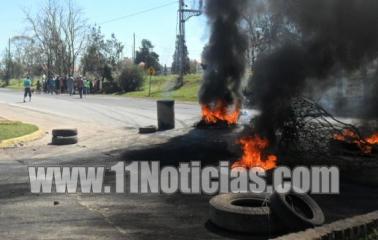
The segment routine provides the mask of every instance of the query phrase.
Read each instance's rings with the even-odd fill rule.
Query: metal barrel
[[[158,101],[157,102],[157,111],[158,125],[158,129],[161,130],[165,130],[174,129],[175,127],[175,120],[174,105],[176,103],[172,100],[160,100]]]

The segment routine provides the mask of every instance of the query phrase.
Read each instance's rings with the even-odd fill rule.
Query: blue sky
[[[117,38],[125,44],[125,56],[131,57],[132,53],[132,40],[134,31],[136,35],[137,48],[143,38],[151,40],[155,47],[155,51],[160,55],[160,60],[161,64],[171,64],[175,46],[177,24],[176,24],[178,3],[173,3],[173,0],[76,0],[77,5],[82,8],[85,17],[90,25],[99,24],[113,19],[170,3],[173,4],[163,8],[135,16],[116,21],[111,22],[101,25],[102,31],[107,37],[112,33],[115,33]],[[2,10],[0,16],[0,50],[3,51],[7,45],[8,38],[16,35],[25,34],[27,23],[22,9],[26,9],[34,14],[45,0],[11,0],[2,2]],[[187,38],[187,42],[190,58],[200,60],[201,52],[207,40],[207,32],[206,19],[203,16],[190,19],[186,26]],[[192,2],[187,0],[189,7]]]

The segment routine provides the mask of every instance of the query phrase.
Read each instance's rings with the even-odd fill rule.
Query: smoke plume
[[[203,57],[203,62],[205,66],[204,80],[199,93],[200,103],[204,105],[209,105],[221,100],[228,104],[232,104],[240,98],[239,92],[241,81],[245,71],[246,66],[245,57],[245,53],[248,46],[246,35],[241,30],[240,24],[243,10],[247,7],[247,0],[206,0],[206,13],[211,31],[209,42],[204,50]]]
[[[278,13],[295,26],[300,34],[297,41],[282,42],[275,49],[264,56],[260,56],[254,68],[254,74],[251,80],[254,87],[253,91],[258,105],[261,110],[262,114],[257,123],[257,131],[274,141],[275,131],[282,126],[289,115],[289,108],[292,98],[302,93],[305,88],[321,86],[329,75],[341,70],[354,70],[371,61],[378,56],[378,0],[270,0],[269,3],[272,11]]]

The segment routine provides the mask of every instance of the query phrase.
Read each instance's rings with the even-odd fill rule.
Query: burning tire
[[[53,131],[52,129],[52,133],[53,137],[70,137],[77,136],[78,132],[78,130],[76,129],[54,129]]]
[[[224,194],[213,197],[210,201],[210,221],[219,227],[227,230],[246,233],[265,234],[272,232],[279,232],[281,228],[279,226],[271,215],[271,212],[269,206],[269,195],[265,194],[243,193],[238,194]]]
[[[270,197],[271,208],[275,215],[284,223],[285,223],[286,227],[293,231],[297,231],[306,229],[310,228],[324,224],[325,218],[323,212],[319,206],[309,195],[305,194],[300,194],[292,192],[287,194],[280,194],[276,192],[272,194],[271,199]]]
[[[78,139],[77,136],[64,137],[60,136],[56,137],[54,136],[52,139],[52,145],[69,145],[78,143]]]

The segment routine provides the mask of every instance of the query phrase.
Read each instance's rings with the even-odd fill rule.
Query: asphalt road
[[[192,130],[191,126],[200,119],[200,107],[194,103],[175,103],[176,130],[146,135],[138,134],[137,127],[156,124],[156,101],[149,100],[107,96],[90,96],[81,100],[77,96],[57,95],[35,95],[30,103],[23,103],[22,92],[0,89],[0,114],[3,118],[33,123],[37,125],[46,132],[46,136],[35,142],[23,144],[11,149],[0,149],[0,239],[139,239],[143,240],[152,239],[235,239],[251,239],[251,236],[240,236],[215,229],[208,221],[208,201],[210,196],[195,195],[191,196],[180,194],[167,195],[155,194],[134,195],[126,194],[31,194],[27,167],[34,166],[111,166],[120,161],[125,161],[121,154],[131,148],[140,149],[169,141],[175,137],[184,135]],[[53,146],[49,144],[51,140],[51,128],[74,127],[79,129],[79,144],[68,146]],[[108,178],[111,187],[114,176],[110,174]],[[177,152],[177,162],[181,159],[183,153]],[[153,154],[146,160],[154,160]]]
[[[142,160],[157,160],[157,152],[164,156],[161,143],[167,147],[178,145],[174,155],[179,161],[192,155],[197,157],[193,160],[208,161],[212,153],[226,153],[225,141],[232,141],[217,131],[194,131],[190,126],[199,119],[200,110],[198,104],[184,103],[176,103],[176,124],[178,129],[146,135],[139,135],[136,127],[156,124],[156,102],[150,100],[103,96],[89,96],[85,99],[63,95],[58,96],[36,95],[31,103],[22,103],[22,93],[9,90],[0,89],[0,117],[35,123],[46,131],[46,136],[40,140],[9,149],[0,149],[0,239],[76,239],[80,240],[117,239],[155,240],[160,239],[184,240],[203,239],[247,239],[252,240],[269,239],[272,235],[262,236],[243,235],[222,230],[209,223],[208,202],[211,196],[203,195],[189,195],[177,193],[169,195],[157,194],[31,194],[27,167],[34,166],[112,166],[118,162],[136,160],[125,157],[124,153],[131,148],[144,153],[149,146],[155,146],[155,151],[150,151],[149,157]],[[342,190],[342,194],[333,196],[328,195],[316,197],[326,214],[327,222],[376,210],[378,199],[378,189],[365,186],[346,185]],[[54,128],[71,126],[79,128],[79,144],[68,146],[56,146],[48,145],[51,139],[50,130]],[[105,183],[114,186],[114,175],[106,174]],[[196,145],[191,144],[194,140]]]
[[[0,102],[16,107],[20,107],[45,113],[52,114],[66,118],[93,123],[100,125],[109,126],[116,128],[120,127],[133,128],[157,124],[156,101],[152,100],[130,98],[98,95],[90,95],[82,99],[77,96],[69,96],[65,94],[61,95],[41,95],[35,94],[30,102],[23,103],[23,94],[22,92],[5,89],[0,89]],[[198,120],[200,113],[200,108],[198,104],[192,103],[176,103],[175,108],[176,128],[188,127]]]
[[[87,194],[31,194],[29,185],[28,166],[111,166],[122,159],[120,153],[132,146],[140,145],[140,148],[167,141],[172,137],[190,131],[190,126],[199,119],[200,110],[198,104],[184,103],[176,103],[176,130],[156,133],[151,135],[139,135],[136,128],[142,126],[156,124],[156,101],[104,96],[89,96],[84,99],[62,95],[58,96],[38,95],[34,96],[31,103],[22,103],[22,92],[0,89],[0,117],[34,123],[47,132],[46,136],[37,142],[28,143],[9,149],[0,149],[0,239],[165,239],[224,239],[206,229],[208,202],[208,197],[199,196],[163,195]],[[71,126],[79,129],[79,144],[71,146],[53,146],[49,144],[51,128]]]

